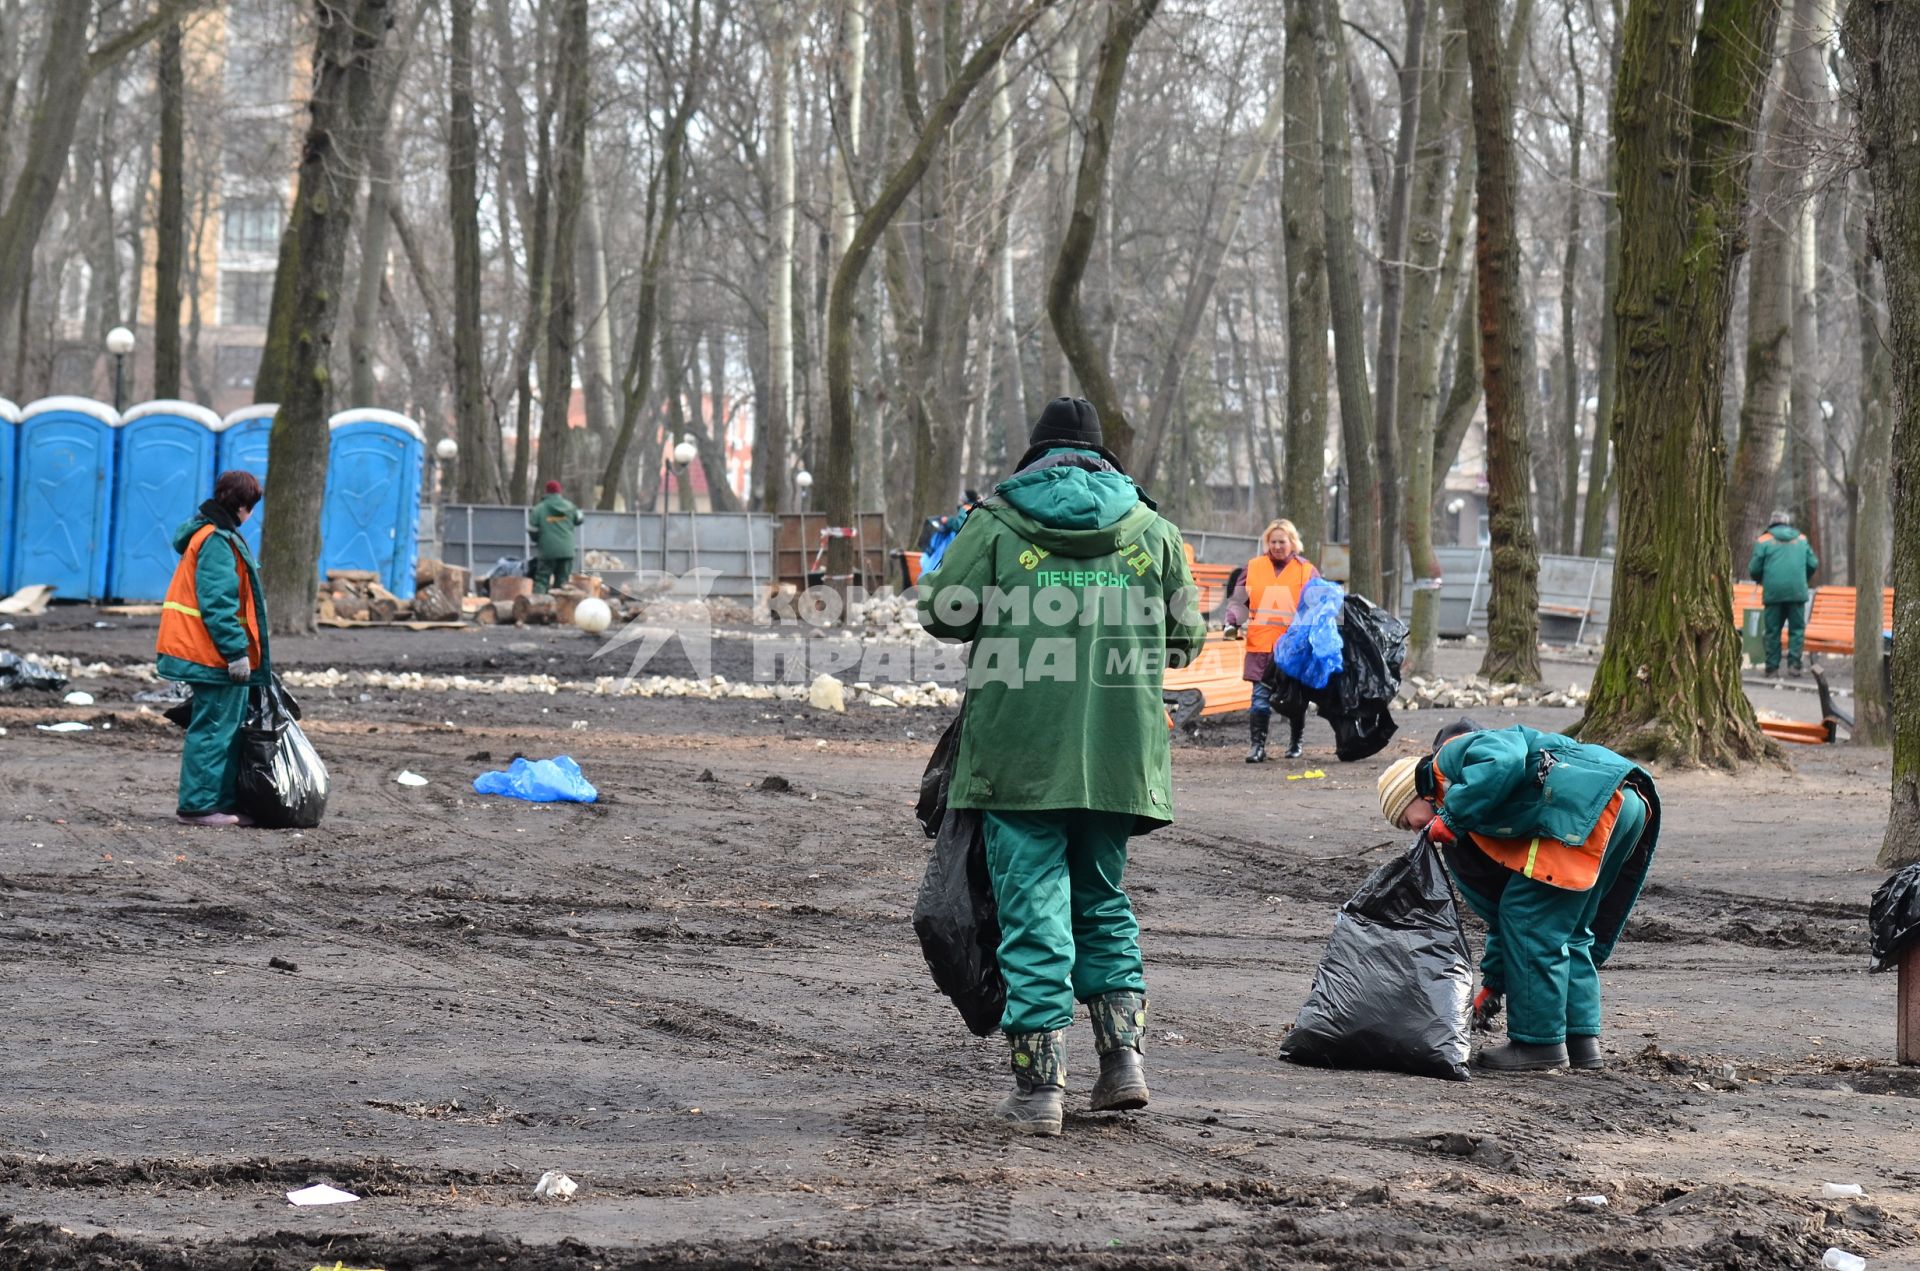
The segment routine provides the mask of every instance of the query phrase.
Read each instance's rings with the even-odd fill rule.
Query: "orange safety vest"
[[[1270,556],[1264,553],[1249,562],[1245,575],[1249,612],[1245,646],[1249,653],[1271,653],[1292,622],[1296,611],[1300,592],[1318,573],[1303,557],[1296,555],[1283,566],[1276,568]]]
[[[197,596],[197,561],[204,546],[217,529],[209,524],[196,531],[175,570],[163,607],[156,652],[204,666],[224,669],[230,660],[218,650],[204,624]],[[262,663],[258,618],[250,569],[239,549],[228,544],[235,556],[240,586],[240,616],[248,637],[247,656],[257,669]]]
[[[1589,891],[1597,882],[1606,849],[1622,809],[1624,790],[1616,790],[1587,839],[1577,845],[1546,837],[1499,838],[1470,831],[1467,837],[1484,853],[1502,866],[1535,881],[1572,891]],[[1444,800],[1445,780],[1436,770],[1434,775],[1440,799]]]

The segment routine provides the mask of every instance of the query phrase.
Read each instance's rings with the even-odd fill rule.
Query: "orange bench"
[[[1189,666],[1166,671],[1163,681],[1163,700],[1169,712],[1171,726],[1188,727],[1200,718],[1246,711],[1250,706],[1253,684],[1241,678],[1244,662],[1245,642],[1212,634]]]
[[[1212,615],[1227,598],[1226,584],[1236,566],[1196,562],[1193,546],[1183,543],[1183,548],[1188,566],[1198,589],[1198,607],[1203,617]]]
[[[1733,616],[1735,629],[1744,629],[1746,613],[1750,610],[1760,610],[1764,608],[1763,590],[1760,584],[1749,582],[1734,582],[1733,587]]]
[[[1815,591],[1806,629],[1805,646],[1809,652],[1848,654],[1854,652],[1854,629],[1857,601],[1856,590],[1851,587],[1823,586]],[[1882,629],[1891,629],[1893,617],[1893,590],[1887,588],[1883,600]]]
[[[1794,744],[1811,745],[1828,744],[1834,740],[1833,730],[1824,722],[1814,722],[1763,720],[1759,724],[1763,733],[1778,740]]]

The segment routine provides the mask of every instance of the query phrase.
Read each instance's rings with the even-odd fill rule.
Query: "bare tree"
[[[1325,455],[1329,410],[1328,373],[1325,349],[1330,322],[1326,262],[1326,220],[1322,210],[1321,95],[1313,36],[1318,0],[1286,0],[1286,59],[1283,90],[1285,112],[1282,218],[1287,325],[1286,466],[1282,496],[1282,514],[1295,522],[1310,558],[1319,559],[1325,540]]]

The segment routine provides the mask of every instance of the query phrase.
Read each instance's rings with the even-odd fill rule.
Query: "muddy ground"
[[[0,701],[0,1268],[406,1268],[1143,1266],[1814,1267],[1830,1244],[1865,1254],[1871,1267],[1920,1266],[1920,1072],[1892,1068],[1894,981],[1866,974],[1865,917],[1889,771],[1884,751],[1796,750],[1792,771],[1664,779],[1667,831],[1633,929],[1605,974],[1608,1071],[1459,1082],[1292,1067],[1277,1057],[1340,902],[1395,845],[1378,821],[1373,778],[1442,721],[1407,715],[1401,741],[1372,762],[1340,766],[1318,720],[1304,762],[1246,768],[1237,727],[1208,725],[1174,754],[1178,825],[1138,841],[1130,869],[1153,997],[1147,1112],[1086,1114],[1092,1036],[1076,1026],[1066,1134],[1057,1141],[1010,1140],[982,1118],[1004,1083],[1002,1047],[970,1037],[928,980],[907,920],[928,846],[909,814],[916,781],[944,713],[861,708],[836,717],[781,703],[337,691],[307,694],[308,730],[335,777],[328,823],[309,833],[184,829],[171,820],[179,734],[135,712],[132,681],[98,679],[91,709],[21,692]],[[591,644],[566,632],[365,632],[280,643],[278,664],[592,676]],[[0,646],[127,663],[150,654],[152,623],[60,610],[0,637]],[[600,805],[546,808],[474,796],[470,779],[511,756],[572,753],[604,794]],[[283,1194],[319,1180],[360,1193],[356,1205],[294,1210]],[[580,1181],[571,1204],[535,1202],[530,1187],[549,1168]],[[1532,708],[1487,719],[1564,727],[1575,712]],[[64,717],[114,726],[64,736],[32,726]],[[1864,1201],[1822,1201],[1822,1182],[1862,1183]],[[736,674],[745,644],[722,640],[716,670]],[[1781,713],[1812,715],[1806,695],[1779,694]],[[1583,680],[1580,665],[1556,663],[1553,683]]]

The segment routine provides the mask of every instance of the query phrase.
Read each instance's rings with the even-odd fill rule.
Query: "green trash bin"
[[[1763,633],[1764,609],[1747,609],[1744,614],[1742,638],[1742,645],[1749,664],[1753,666],[1765,666],[1765,655]]]

